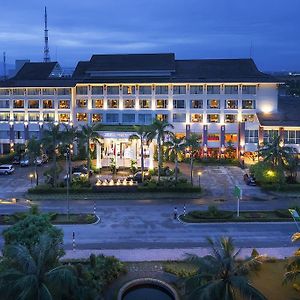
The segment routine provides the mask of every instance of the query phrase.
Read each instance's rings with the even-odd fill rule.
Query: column
[[[220,140],[220,154],[222,158],[223,158],[226,147],[225,142],[225,125],[221,125]]]
[[[101,169],[102,167],[101,151],[101,144],[100,142],[96,144],[96,167],[97,169]]]
[[[245,122],[241,122],[239,123],[238,138],[238,157],[243,168],[244,164],[244,160],[245,144]]]
[[[263,145],[264,139],[263,140],[264,136],[264,128],[261,126],[259,126],[258,137],[258,146],[261,147]]]
[[[208,125],[203,125],[203,156],[206,157],[207,157],[207,147],[208,131]]]
[[[149,146],[149,164],[148,169],[153,169],[154,167],[154,145],[152,141]]]
[[[188,139],[190,135],[191,131],[190,128],[190,124],[186,124],[186,138]]]
[[[285,128],[281,127],[280,126],[279,131],[280,142],[283,142],[284,144],[284,129]]]
[[[12,122],[10,125],[10,135],[9,133],[10,137],[10,152],[13,152],[14,150],[14,126]]]
[[[28,123],[26,122],[24,122],[24,134],[25,144],[29,139],[29,130]]]

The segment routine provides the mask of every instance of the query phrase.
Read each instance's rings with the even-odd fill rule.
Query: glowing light
[[[266,176],[273,177],[275,176],[275,172],[271,170],[268,170],[266,174],[268,175]]]
[[[267,104],[262,107],[262,112],[266,114],[267,114],[273,111],[273,107],[270,105]]]

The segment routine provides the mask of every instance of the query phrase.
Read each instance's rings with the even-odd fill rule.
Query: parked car
[[[248,174],[244,174],[243,178],[246,184],[250,186],[256,186],[256,181],[254,175],[249,174],[251,175],[249,176]]]
[[[132,180],[137,182],[140,183],[142,182],[142,172],[140,171],[138,172],[137,172],[133,175],[128,176],[126,179],[127,181],[131,181]],[[149,180],[151,179],[151,175],[147,172],[144,172],[144,180]]]
[[[73,180],[75,178],[87,178],[87,174],[86,173],[78,172],[74,172],[73,174],[72,172],[72,176]],[[64,177],[64,181],[67,181],[68,177],[68,175],[67,173]]]
[[[80,165],[72,168],[72,172],[73,174],[76,173],[80,172],[81,173],[86,174],[88,173],[88,169],[86,165]],[[93,174],[93,170],[90,170],[90,177]]]
[[[12,163],[15,164],[20,164],[20,159],[22,158],[18,155],[14,156]]]
[[[26,157],[21,158],[20,162],[20,166],[22,167],[25,167],[29,166],[30,162],[29,163],[29,158],[25,156]]]
[[[34,164],[35,162],[37,166],[41,166],[43,164],[43,160],[42,157],[37,157],[34,162]]]
[[[0,174],[8,175],[13,173],[15,169],[14,168],[12,165],[0,165]]]

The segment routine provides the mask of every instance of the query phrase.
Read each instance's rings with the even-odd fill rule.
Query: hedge
[[[7,154],[3,155],[0,155],[0,164],[3,164],[12,163],[12,161],[14,157],[17,154],[14,152],[12,153]]]
[[[300,192],[300,183],[296,183],[294,184],[285,184],[281,185],[277,184],[261,184],[261,188],[265,190],[272,191],[290,192]]]

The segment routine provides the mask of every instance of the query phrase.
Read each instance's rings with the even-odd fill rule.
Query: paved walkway
[[[97,255],[102,254],[108,256],[114,256],[122,261],[127,262],[152,261],[184,260],[186,255],[187,254],[195,254],[199,256],[203,256],[211,253],[211,248],[200,247],[202,248],[194,248],[172,249],[127,249],[88,250],[66,250],[66,253],[63,259],[88,258],[92,252]],[[268,256],[269,257],[275,257],[279,259],[289,257],[299,248],[296,247],[280,247],[276,248],[256,248],[259,254]],[[240,253],[239,258],[245,258],[250,256],[253,248],[242,248]]]

